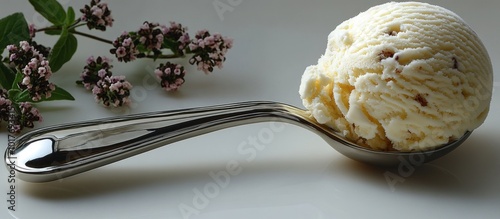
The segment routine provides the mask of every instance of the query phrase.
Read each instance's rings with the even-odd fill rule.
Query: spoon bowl
[[[177,141],[222,129],[236,126],[260,122],[282,122],[294,124],[310,130],[322,137],[326,142],[339,152],[352,159],[378,166],[394,166],[406,162],[416,166],[431,161],[445,155],[460,145],[472,132],[467,132],[459,139],[431,150],[411,152],[385,151],[378,151],[357,145],[331,129],[316,122],[307,111],[285,104],[273,102],[242,102],[231,104],[150,113],[136,114],[97,120],[52,126],[31,131],[14,140],[14,144],[8,147],[5,153],[5,162],[8,168],[17,170],[16,176],[24,181],[35,182],[46,182],[60,179],[80,173],[124,159]]]

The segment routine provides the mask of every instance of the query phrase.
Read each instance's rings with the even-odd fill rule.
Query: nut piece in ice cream
[[[424,3],[412,2],[397,3],[393,2],[373,7],[342,23],[329,34],[327,48],[316,65],[307,67],[302,77],[299,92],[305,106],[319,123],[325,124],[341,132],[349,139],[356,143],[378,150],[417,151],[431,149],[459,138],[467,131],[475,129],[482,124],[488,113],[492,92],[493,75],[491,62],[484,46],[476,34],[458,15],[444,8]]]

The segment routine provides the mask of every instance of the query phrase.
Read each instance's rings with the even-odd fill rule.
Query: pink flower
[[[156,23],[145,21],[141,26],[137,32],[137,34],[139,38],[139,42],[148,50],[152,51],[156,54],[162,53],[160,51],[163,47],[163,43],[164,37],[163,33],[162,28],[158,23]]]
[[[86,21],[87,27],[90,29],[96,29],[100,30],[105,31],[107,26],[111,27],[114,21],[112,17],[111,12],[108,7],[107,3],[101,3],[100,0],[91,0],[90,5],[85,5],[80,11],[83,15],[79,18],[83,21]]]
[[[116,56],[119,58],[125,57],[127,53],[126,54],[126,50],[125,47],[119,47],[116,51]]]
[[[23,74],[28,75],[32,74],[31,73],[31,68],[28,66],[26,66],[23,70]]]
[[[112,74],[110,70],[113,66],[109,63],[112,61],[106,57],[97,56],[96,60],[93,56],[89,56],[87,60],[87,64],[82,72],[80,76],[81,80],[77,81],[78,84],[82,84],[86,89],[90,90],[95,86],[97,82],[107,76],[111,76]]]
[[[36,33],[36,29],[34,24],[30,24],[28,27],[30,34],[30,38],[34,39],[33,38],[35,37]]]
[[[213,36],[209,36],[204,39],[204,43],[208,45],[214,45],[215,43],[214,37]]]
[[[12,68],[17,67],[17,69],[22,70],[32,59],[39,60],[44,60],[45,55],[43,54],[47,54],[50,52],[50,48],[47,48],[41,45],[39,45],[34,41],[32,41],[32,45],[26,41],[19,41],[19,48],[15,45],[9,45],[6,47],[8,51],[9,64]],[[32,63],[30,67],[34,67]],[[42,52],[44,53],[40,53],[39,50]]]
[[[136,59],[137,55],[139,55],[139,51],[138,51],[134,42],[133,36],[127,32],[124,32],[121,36],[116,39],[113,43],[114,48],[110,49],[110,52],[116,56],[118,60],[119,61],[128,62]]]
[[[107,76],[101,80],[97,82],[96,86],[92,89],[96,101],[101,103],[106,106],[112,105],[116,107],[130,104],[129,94],[130,96],[130,90],[133,86],[127,81],[126,81],[124,76],[113,76],[109,77]]]
[[[9,61],[12,62],[17,59],[17,55],[15,54],[11,54],[9,58]]]
[[[131,38],[127,38],[123,41],[122,46],[127,47],[131,45],[132,43],[132,42]]]
[[[179,42],[181,42],[183,44],[188,44],[190,42],[190,38],[188,34],[186,33],[184,34],[179,38]]]
[[[29,85],[31,81],[30,79],[31,78],[27,76],[23,78],[22,83],[24,85]]]
[[[102,78],[104,78],[108,72],[107,71],[106,69],[100,69],[98,72],[98,76]]]
[[[8,98],[8,91],[5,89],[0,88],[0,121],[2,120],[7,122],[12,119],[10,118],[9,118],[12,105],[12,103]]]
[[[41,65],[47,67],[45,68],[49,68],[49,62],[45,59],[43,59],[40,63]]]
[[[149,23],[150,22],[144,22],[142,26],[141,24],[140,30],[148,30],[150,28]]]
[[[47,74],[47,69],[44,67],[39,67],[38,70],[38,74],[39,72],[40,76],[45,76],[46,72]]]
[[[169,47],[175,54],[184,55],[184,51],[183,50],[187,47],[190,42],[191,41],[188,33],[187,32],[187,28],[182,26],[181,24],[174,22],[170,22],[170,26],[164,26],[164,25],[160,27],[163,34],[163,38],[167,40],[169,42],[175,42],[175,44],[170,47]]]
[[[39,110],[32,106],[32,104],[28,102],[21,102],[17,105],[19,106],[14,106],[18,109],[15,110],[14,120],[12,120],[12,116],[10,115],[11,117],[9,121],[10,122],[9,126],[10,132],[14,133],[18,133],[23,129],[27,127],[28,128],[33,128],[34,126],[34,122],[42,122],[42,117],[39,111]],[[1,107],[0,105],[0,114],[2,114]]]
[[[95,62],[94,56],[89,56],[86,61],[88,65],[89,64],[93,62]]]
[[[21,41],[20,44],[21,49],[25,51],[26,52],[32,49],[31,45],[26,41]]]
[[[229,38],[223,37],[217,33],[212,35],[206,30],[199,30],[196,35],[189,45],[190,52],[194,55],[190,58],[189,63],[197,66],[197,69],[202,71],[208,73],[213,71],[214,67],[218,67],[219,69],[223,67],[223,62],[226,60],[225,55],[229,49],[233,47],[233,40]]]
[[[156,77],[159,77],[163,74],[161,70],[157,69],[155,69],[154,73],[156,73],[154,74],[158,76]]]
[[[32,58],[28,64],[26,65],[30,68],[35,68],[38,64],[38,59],[36,58]]]
[[[95,5],[91,8],[92,15],[99,17],[102,17],[103,13],[103,10]],[[100,19],[99,21],[101,21]]]
[[[92,92],[94,94],[98,94],[102,92],[102,89],[96,86],[97,87],[93,87]]]
[[[43,97],[47,98],[51,96],[51,92],[55,90],[55,86],[51,83],[48,80],[52,74],[49,64],[45,57],[36,50],[26,41],[21,41],[19,45],[23,50],[19,50],[13,45],[9,47],[9,53],[11,53],[10,58],[14,55],[17,59],[12,60],[11,65],[15,65],[22,73],[24,76],[22,80],[17,84],[22,91],[27,90],[30,96],[33,101],[40,101]],[[18,59],[16,57],[21,57],[23,58]]]
[[[106,25],[110,27],[112,27],[114,19],[113,19],[111,15],[107,16],[104,18],[105,23],[104,21],[105,25]]]
[[[190,50],[194,50],[198,48],[198,45],[196,44],[189,44],[189,46]]]
[[[161,64],[156,68],[155,73],[157,77],[160,81],[161,86],[167,91],[174,91],[181,87],[181,86],[184,82],[184,77],[186,73],[183,66],[168,62],[165,64]],[[173,72],[174,74],[171,73]]]

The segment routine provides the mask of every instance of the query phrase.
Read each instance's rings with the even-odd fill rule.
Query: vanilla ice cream
[[[302,77],[299,92],[305,106],[319,123],[325,124],[341,132],[349,139],[361,145],[380,150],[414,151],[430,149],[459,138],[467,131],[475,129],[482,124],[488,113],[492,92],[493,75],[491,62],[485,48],[476,34],[458,15],[444,8],[424,3],[412,2],[397,3],[391,2],[373,7],[342,23],[329,34],[327,47],[324,55],[318,60],[318,64],[307,67]]]

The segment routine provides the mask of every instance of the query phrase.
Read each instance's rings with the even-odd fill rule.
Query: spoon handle
[[[358,161],[381,166],[393,166],[404,167],[410,164],[418,166],[447,154],[459,146],[470,135],[471,131],[466,132],[461,138],[444,145],[439,145],[434,149],[422,151],[407,152],[391,151],[379,151],[360,146],[346,139],[338,132],[318,123],[305,111],[295,107],[275,102],[243,102],[233,104],[142,114],[138,114],[48,127],[32,131],[14,140],[12,144],[9,136],[9,146],[5,153],[5,162],[10,172],[15,171],[17,177],[23,180],[33,182],[44,182],[56,180],[83,172],[130,157],[177,141],[225,128],[258,122],[275,121],[291,123],[307,129],[319,135],[332,147],[343,155]]]
[[[8,149],[5,156],[7,164],[15,158],[18,177],[26,181],[37,182],[42,182],[55,180],[93,169],[120,160],[181,140],[225,128],[246,124],[269,121],[280,119],[285,122],[300,123],[301,115],[305,115],[304,111],[294,107],[274,102],[244,102],[232,104],[152,113],[140,114],[48,127],[32,131],[16,139],[15,147]]]

